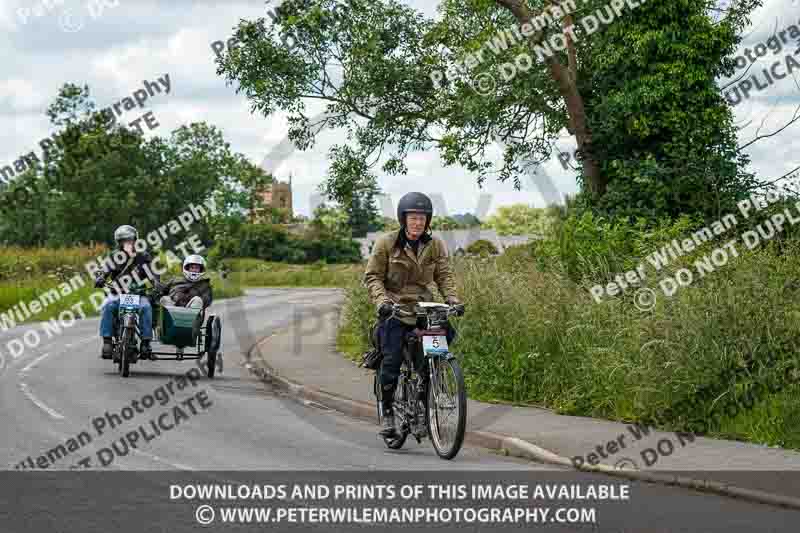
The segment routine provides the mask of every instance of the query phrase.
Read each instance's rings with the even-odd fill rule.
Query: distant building
[[[269,189],[263,192],[262,195],[263,200],[266,205],[270,205],[275,208],[286,209],[292,214],[292,177],[290,174],[288,182],[281,182],[277,180],[273,181]]]
[[[526,243],[532,240],[537,240],[543,237],[535,235],[523,235],[499,236],[495,230],[484,230],[475,228],[471,229],[444,231],[434,231],[433,234],[444,240],[451,255],[463,255],[471,244],[479,240],[486,240],[492,242],[499,252],[503,253],[507,247]],[[369,232],[365,238],[355,239],[360,244],[362,257],[368,258],[370,254],[375,241],[386,232]]]
[[[292,177],[290,173],[289,182],[282,182],[278,180],[273,181],[265,191],[260,192],[261,197],[265,205],[278,209],[287,210],[290,220],[293,216],[292,183]],[[253,219],[258,217],[258,209],[253,215]]]

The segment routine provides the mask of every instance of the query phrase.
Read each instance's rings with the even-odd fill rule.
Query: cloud
[[[146,104],[162,126],[155,132],[162,136],[186,122],[203,120],[220,127],[233,149],[243,153],[257,165],[287,135],[286,115],[280,112],[268,118],[251,112],[248,100],[216,74],[217,66],[210,42],[228,39],[239,20],[265,17],[269,6],[262,0],[225,1],[209,0],[120,0],[118,7],[108,8],[97,20],[90,17],[84,0],[64,0],[63,7],[21,24],[15,9],[36,4],[42,0],[11,0],[0,11],[0,45],[3,49],[3,80],[0,84],[0,119],[13,127],[0,129],[0,167],[13,161],[20,155],[35,148],[40,139],[53,133],[44,112],[64,82],[89,85],[99,108],[106,107],[140,87],[142,82],[170,73],[172,84],[171,94],[152,97]],[[544,198],[526,181],[524,191],[515,191],[510,183],[487,182],[481,190],[474,176],[459,167],[443,167],[435,151],[412,154],[408,161],[409,174],[397,177],[379,175],[380,186],[395,200],[409,190],[443,193],[449,213],[475,212],[480,194],[493,194],[491,210],[500,205],[521,202],[544,205]],[[342,131],[324,132],[313,150],[291,153],[275,171],[282,180],[293,174],[297,212],[308,215],[311,196],[326,175],[328,149],[342,139]],[[786,165],[776,154],[790,162],[794,152],[793,130],[753,148],[752,170],[766,177],[778,176]],[[750,112],[756,114],[773,110],[769,120],[787,119],[799,99],[793,80],[787,80],[753,96]],[[770,0],[754,17],[753,29],[743,46],[766,39],[778,15],[780,28],[799,18],[794,6],[785,0]],[[577,191],[574,171],[564,170],[555,157],[542,166],[560,194]],[[82,30],[71,33],[60,28],[59,13],[67,9],[84,17]],[[432,18],[439,3],[428,0],[405,0],[408,4]],[[571,152],[575,147],[574,139],[566,135],[555,144],[559,149]],[[130,120],[142,114],[131,110]]]

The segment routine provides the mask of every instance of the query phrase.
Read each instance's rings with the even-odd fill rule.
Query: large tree
[[[253,192],[270,178],[239,154],[233,153],[218,129],[203,122],[177,128],[168,138],[154,137],[146,141],[141,134],[119,125],[112,125],[108,117],[96,111],[87,87],[65,84],[48,110],[53,125],[61,128],[58,134],[59,143],[46,152],[40,165],[15,180],[4,193],[3,206],[10,206],[8,199],[13,198],[13,209],[4,208],[0,216],[0,238],[10,243],[29,245],[62,245],[94,241],[111,243],[115,226],[131,223],[144,233],[157,229],[188,209],[190,203],[199,204],[214,195],[221,211],[227,215],[251,208],[257,200]],[[210,236],[204,223],[195,228],[208,240]],[[28,194],[17,194],[24,189]]]
[[[248,97],[253,108],[266,116],[280,109],[289,114],[290,136],[301,150],[311,147],[322,128],[345,128],[349,150],[336,147],[330,152],[333,161],[356,158],[371,168],[379,163],[390,174],[406,174],[405,158],[412,152],[437,148],[445,164],[458,164],[477,175],[481,183],[491,174],[519,185],[525,172],[552,156],[554,138],[565,129],[574,136],[582,156],[578,174],[590,203],[623,213],[621,195],[633,195],[638,212],[658,214],[679,212],[696,208],[695,197],[739,191],[747,177],[731,170],[742,162],[731,142],[730,111],[715,86],[716,76],[732,72],[731,56],[749,14],[762,0],[736,1],[717,22],[712,15],[717,3],[711,0],[664,0],[622,9],[617,17],[604,0],[561,3],[578,7],[576,11],[555,16],[554,2],[537,0],[442,0],[439,20],[429,20],[397,0],[294,0],[283,3],[283,15],[274,26],[264,18],[240,23],[235,33],[240,44],[222,57],[218,71]],[[330,190],[346,190],[353,174],[329,173]],[[591,32],[581,22],[586,16],[599,17],[614,20]],[[722,176],[706,186],[698,176],[722,171]],[[324,102],[324,110],[306,108],[313,101]],[[491,76],[496,86],[487,94],[487,76]],[[503,146],[500,165],[496,165],[497,146]],[[679,178],[687,164],[692,176]],[[545,47],[554,52],[537,55]]]
[[[375,175],[369,172],[368,164],[362,159],[348,146],[341,146],[334,149],[334,160],[329,170],[329,175],[334,177],[321,185],[321,191],[325,197],[336,199],[342,206],[348,217],[351,230],[351,236],[358,238],[365,237],[368,232],[374,231],[381,227],[377,203],[377,197],[380,192]]]

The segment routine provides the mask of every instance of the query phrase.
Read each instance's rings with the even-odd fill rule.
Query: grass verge
[[[685,258],[644,282],[658,295],[653,309],[643,310],[636,306],[631,292],[596,304],[589,291],[591,283],[577,283],[559,272],[538,270],[524,253],[487,261],[465,259],[455,262],[458,290],[467,305],[467,315],[454,321],[460,336],[454,347],[463,364],[469,396],[478,400],[544,406],[565,414],[596,417],[627,422],[661,420],[662,429],[694,431],[698,420],[708,420],[707,435],[800,449],[800,371],[795,379],[784,379],[788,367],[800,368],[800,281],[800,242],[770,243],[731,259],[728,263],[666,298],[657,281],[694,261],[696,256]],[[347,287],[345,322],[338,335],[338,348],[350,359],[357,360],[368,345],[368,332],[375,313],[362,286],[350,283]],[[764,383],[780,379],[780,387],[748,403],[748,394]]]
[[[321,263],[306,265],[297,265],[271,262],[248,258],[237,258],[235,259],[226,259],[225,263],[230,270],[228,277],[234,284],[244,287],[343,287],[348,285],[363,274],[364,265],[360,264],[344,264],[328,265]]]

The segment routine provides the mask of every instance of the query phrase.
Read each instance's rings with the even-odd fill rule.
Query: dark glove
[[[99,276],[95,278],[94,287],[97,288],[102,288],[105,284],[105,278]]]
[[[387,301],[381,304],[378,310],[379,318],[384,319],[388,317],[392,314],[393,310],[393,302]]]
[[[463,316],[465,311],[465,307],[463,303],[462,303],[455,297],[450,297],[446,298],[446,303],[454,308],[456,316]]]

